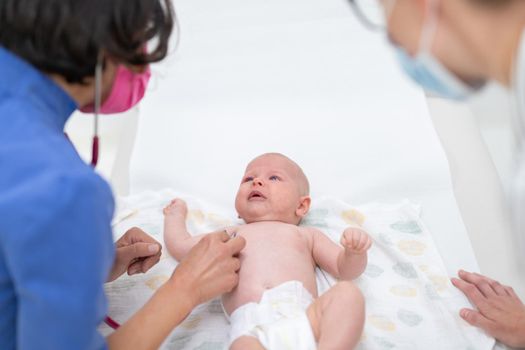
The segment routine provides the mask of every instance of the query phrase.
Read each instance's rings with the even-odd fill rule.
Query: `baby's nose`
[[[256,177],[253,181],[253,186],[263,186],[263,183],[261,179],[257,178]]]

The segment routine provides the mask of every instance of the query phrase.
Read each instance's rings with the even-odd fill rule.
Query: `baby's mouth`
[[[257,191],[253,191],[249,194],[248,199],[248,201],[261,201],[266,200],[266,198],[261,192]]]

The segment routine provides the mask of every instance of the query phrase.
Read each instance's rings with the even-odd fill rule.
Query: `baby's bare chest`
[[[285,254],[289,255],[302,254],[311,255],[310,239],[301,228],[293,225],[283,224],[273,224],[259,223],[240,226],[238,229],[237,234],[245,238],[246,242],[246,246],[243,251],[243,255],[248,256],[252,255],[257,256],[263,255],[268,256],[272,256]]]

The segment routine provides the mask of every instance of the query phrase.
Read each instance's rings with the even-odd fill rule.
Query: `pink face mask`
[[[149,65],[143,73],[134,73],[126,67],[122,65],[118,66],[111,92],[107,99],[101,104],[102,84],[102,63],[99,61],[96,67],[95,78],[95,104],[81,108],[82,112],[95,114],[94,123],[94,132],[92,148],[92,155],[91,166],[96,167],[99,157],[98,114],[112,114],[124,112],[129,110],[141,101],[144,96],[151,74]]]
[[[123,65],[119,65],[117,71],[111,92],[107,99],[102,104],[98,112],[101,114],[110,114],[121,113],[129,110],[139,103],[143,98],[151,76],[149,65],[143,73],[135,73]],[[96,112],[94,105],[90,105],[81,109],[82,112],[87,113],[91,113]]]

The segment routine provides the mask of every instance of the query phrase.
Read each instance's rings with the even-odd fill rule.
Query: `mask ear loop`
[[[385,30],[388,31],[388,27],[393,13],[394,11],[395,6],[397,2],[396,0],[388,0],[385,4],[385,20],[386,26]],[[382,6],[379,4],[378,2],[378,6]]]
[[[102,57],[103,56],[99,55],[95,71],[95,92],[94,115],[94,133],[92,145],[92,155],[91,164],[94,169],[97,166],[99,157],[99,116],[101,103],[102,87]]]
[[[520,116],[521,113],[525,113],[525,97],[523,93],[525,90],[525,80],[521,80],[525,75],[525,65],[520,62],[525,62],[525,31],[524,31],[520,40],[519,44],[514,53],[511,65],[511,87],[510,91],[511,103],[515,116],[512,120],[512,124],[515,135],[515,142],[514,147],[520,146],[519,140],[525,138],[525,123]]]
[[[422,29],[419,45],[418,54],[424,53],[428,53],[432,54],[432,45],[435,39],[438,23],[437,14],[438,0],[428,0],[427,5],[425,11],[425,16]]]

